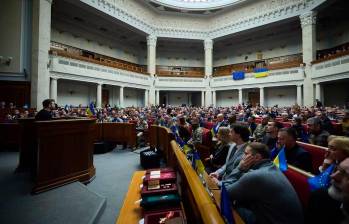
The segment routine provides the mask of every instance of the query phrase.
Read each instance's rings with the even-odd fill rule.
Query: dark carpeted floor
[[[105,154],[94,155],[94,164],[96,168],[96,177],[86,188],[79,183],[75,183],[34,196],[30,194],[32,184],[28,173],[14,173],[18,160],[19,153],[15,152],[0,152],[0,223],[36,223],[88,223],[96,215],[94,212],[101,210],[102,212],[96,222],[102,224],[110,224],[115,223],[129,185],[133,172],[142,168],[139,165],[139,154],[127,150],[114,149],[114,150]],[[105,209],[99,209],[102,205],[106,198]],[[78,217],[85,215],[85,218]]]

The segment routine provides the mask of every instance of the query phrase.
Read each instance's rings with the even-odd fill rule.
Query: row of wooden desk
[[[20,150],[17,172],[26,171],[30,171],[34,180],[34,184],[33,193],[37,193],[63,185],[74,181],[89,182],[95,175],[95,168],[93,164],[93,160],[94,142],[102,141],[106,141],[122,143],[132,148],[136,146],[136,129],[135,124],[127,123],[96,123],[96,119],[67,119],[44,121],[36,121],[32,119],[19,119],[17,123],[0,123],[0,148],[6,147],[9,145],[16,146]]]
[[[205,172],[202,181],[192,167],[190,163],[175,141],[173,140],[173,136],[169,130],[163,127],[156,126],[152,126],[149,132],[150,146],[155,147],[162,151],[168,166],[175,169],[179,177],[178,187],[181,196],[186,218],[188,223],[203,223],[208,224],[215,223],[219,224],[225,222],[219,212],[220,202],[220,189]],[[125,223],[138,224],[140,219],[143,218],[142,209],[137,201],[141,198],[140,189],[140,185],[142,182],[142,177],[145,173],[145,171],[136,171],[133,176],[127,193],[116,223],[119,224]],[[236,223],[240,224],[244,223],[240,216],[234,211],[232,211]]]

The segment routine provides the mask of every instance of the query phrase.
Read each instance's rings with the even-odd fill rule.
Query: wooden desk
[[[212,195],[212,196],[217,207],[220,208],[221,196],[221,191],[219,188],[212,180],[206,172],[204,172],[203,177],[204,181],[205,180],[207,188],[211,191]],[[234,219],[236,224],[244,224],[244,222],[238,213],[234,210],[232,211],[233,213]]]
[[[138,224],[139,222],[143,217],[142,212],[142,208],[141,208],[139,203],[135,204],[135,202],[141,198],[140,189],[140,185],[143,181],[141,177],[145,175],[145,171],[136,171],[133,176],[127,193],[125,197],[124,202],[119,214],[118,218],[116,222],[118,224]]]
[[[129,147],[134,148],[136,145],[136,125],[132,123],[115,123],[107,122],[105,123],[96,123],[94,126],[94,141],[101,141],[120,142],[128,145]]]

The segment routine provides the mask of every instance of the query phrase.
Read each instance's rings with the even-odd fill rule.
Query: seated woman
[[[229,150],[231,141],[230,136],[230,129],[227,127],[220,127],[218,131],[217,137],[218,141],[213,152],[210,156],[210,157],[205,159],[206,164],[206,171],[209,173],[216,171],[219,168],[225,164],[227,155]]]
[[[340,136],[333,136],[332,134],[329,138],[328,150],[325,156],[324,162],[323,162],[322,166],[319,167],[320,172],[324,172],[327,168],[333,164],[337,165],[345,159],[349,157],[349,139],[348,137]]]

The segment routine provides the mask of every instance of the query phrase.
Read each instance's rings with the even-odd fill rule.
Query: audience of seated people
[[[318,220],[311,216],[315,204],[322,200],[335,209],[334,214],[338,217],[330,223],[339,223],[343,218],[340,206],[348,206],[348,199],[334,198],[340,202],[331,201],[331,194],[345,187],[343,178],[337,180],[342,185],[337,184],[335,178],[339,178],[345,167],[337,166],[343,163],[349,156],[349,138],[344,136],[332,137],[328,140],[329,133],[322,128],[329,124],[342,125],[344,133],[335,133],[348,135],[349,119],[349,113],[344,109],[337,107],[326,108],[322,107],[301,107],[296,105],[292,107],[266,107],[258,106],[254,107],[250,104],[227,107],[197,107],[185,106],[177,107],[161,105],[163,106],[117,108],[107,105],[103,108],[85,107],[81,106],[75,107],[68,106],[62,107],[56,107],[51,100],[44,108],[55,118],[78,117],[95,117],[100,122],[135,122],[138,130],[145,130],[152,124],[157,124],[166,127],[176,126],[180,137],[193,146],[203,143],[203,135],[204,127],[212,127],[211,133],[218,129],[218,142],[212,146],[211,156],[207,161],[208,169],[210,176],[218,185],[237,186],[245,181],[244,177],[249,181],[249,175],[259,174],[260,168],[263,179],[265,170],[274,169],[268,162],[260,166],[253,164],[255,160],[244,158],[244,154],[252,154],[259,158],[265,158],[257,151],[250,150],[247,146],[249,141],[260,141],[268,145],[268,153],[275,149],[277,153],[281,148],[285,149],[287,163],[309,172],[318,170],[313,170],[311,156],[307,151],[298,146],[296,140],[308,141],[313,144],[328,146],[328,151],[325,156],[321,171],[334,164],[335,168],[332,174],[334,179],[329,189],[322,190],[326,196],[316,192],[311,195],[307,220]],[[0,113],[8,117],[12,121],[24,117],[34,117],[36,113],[28,108],[17,108],[13,103],[1,103]],[[271,223],[279,218],[275,215],[268,217],[269,212],[261,216],[260,212],[265,208],[258,208],[248,206],[258,223],[262,223],[266,219]],[[265,199],[257,197],[253,204],[257,205]],[[326,212],[315,206],[315,214]],[[239,204],[245,202],[242,198],[233,198]],[[290,125],[294,122],[293,128],[282,128],[282,125]],[[247,210],[241,210],[243,218]],[[288,217],[291,221],[294,217]],[[211,121],[213,126],[208,125]],[[338,169],[343,170],[338,173]]]
[[[313,63],[319,62],[332,59],[345,55],[349,54],[349,44],[347,43],[342,45],[341,45],[334,48],[330,49],[323,50],[318,53],[317,54],[317,60],[311,63]]]

